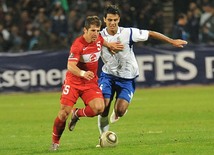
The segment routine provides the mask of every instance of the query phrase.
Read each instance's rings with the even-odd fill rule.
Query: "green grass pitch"
[[[110,130],[114,131],[118,136],[119,140],[118,146],[114,148],[95,148],[98,141],[97,117],[91,118],[81,118],[73,132],[71,132],[66,128],[61,140],[60,149],[56,152],[50,152],[49,149],[51,142],[52,125],[59,109],[59,102],[60,92],[45,93],[13,94],[0,94],[0,155],[45,155],[49,154],[72,155],[152,155],[210,155],[214,154],[214,86],[188,86],[186,87],[171,87],[157,88],[137,89],[127,114],[116,123],[110,125]],[[80,99],[77,104],[78,108],[84,105]]]

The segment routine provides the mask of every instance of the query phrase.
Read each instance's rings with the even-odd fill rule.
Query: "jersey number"
[[[63,94],[67,95],[68,93],[69,95],[70,86],[69,85],[65,85],[64,89],[63,90]]]
[[[99,40],[96,45],[97,45],[97,48],[99,52],[101,49],[101,45]]]

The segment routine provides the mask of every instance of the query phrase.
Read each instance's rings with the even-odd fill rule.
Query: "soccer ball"
[[[103,147],[115,147],[118,143],[118,138],[116,134],[114,132],[110,131],[107,131],[103,133],[100,138],[100,146]]]

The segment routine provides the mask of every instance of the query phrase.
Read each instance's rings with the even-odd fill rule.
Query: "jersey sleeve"
[[[135,42],[144,41],[148,40],[149,35],[149,31],[147,30],[142,30],[135,28],[131,28],[132,41]]]
[[[73,44],[70,49],[70,54],[68,58],[68,61],[76,61],[76,62],[80,60],[80,55],[82,51],[78,45],[74,44]]]

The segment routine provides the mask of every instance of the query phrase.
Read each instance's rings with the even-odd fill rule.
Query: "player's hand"
[[[119,42],[112,42],[107,44],[109,44],[109,51],[114,54],[118,52],[123,50],[124,49],[124,45]]]
[[[109,47],[108,50],[111,54],[116,54],[118,51],[111,50]]]
[[[176,39],[172,41],[172,45],[176,47],[183,48],[185,44],[186,45],[188,42],[187,41],[179,39]]]
[[[95,77],[94,73],[90,71],[86,71],[83,76],[83,78],[88,79],[86,80],[90,80],[94,78]]]

